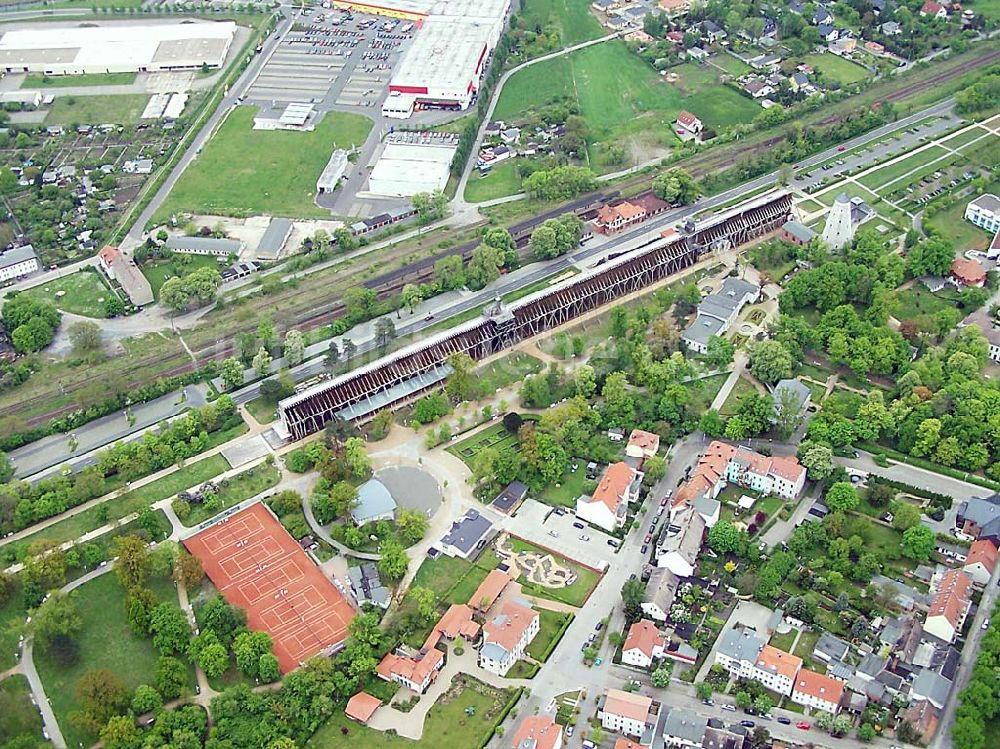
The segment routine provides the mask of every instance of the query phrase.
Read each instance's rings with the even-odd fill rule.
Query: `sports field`
[[[590,0],[527,0],[522,6],[522,15],[527,28],[533,29],[537,26],[544,28],[551,26],[558,29],[561,46],[571,46],[581,42],[600,37],[604,32],[596,18],[589,10]]]
[[[250,628],[270,634],[274,642],[273,648],[283,673],[293,670],[310,657],[345,640],[354,609],[305,553],[264,505],[256,504],[221,521],[185,541],[184,545],[201,563],[207,575],[229,603],[246,610]]]
[[[861,66],[837,55],[827,52],[822,52],[806,56],[803,61],[819,71],[827,82],[835,82],[843,86],[848,86],[858,82],[870,75],[869,71]]]
[[[252,127],[256,107],[235,108],[201,152],[184,172],[154,221],[158,222],[179,211],[236,216],[271,215],[298,217],[328,217],[330,213],[314,205],[315,183],[335,147],[350,149],[363,144],[373,126],[371,120],[359,115],[328,111],[313,132],[271,131],[254,131]]]
[[[761,109],[750,99],[719,83],[720,70],[688,64],[671,69],[680,76],[676,82],[670,84],[618,40],[593,46],[528,67],[512,76],[501,92],[495,114],[496,119],[516,121],[532,110],[537,111],[561,99],[575,102],[588,125],[591,162],[599,151],[594,145],[603,142],[637,142],[642,146],[665,146],[676,142],[671,126],[680,110],[693,111],[708,127],[723,128],[751,120]],[[591,164],[600,172],[600,165]]]

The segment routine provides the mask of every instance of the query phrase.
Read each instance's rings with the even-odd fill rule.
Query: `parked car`
[[[566,729],[566,733],[567,737],[572,737],[574,733],[574,726],[570,725],[567,725]]]
[[[641,548],[641,553],[646,554],[648,550],[648,544],[643,544]]]
[[[745,727],[751,728],[755,726],[755,722],[751,720],[741,720],[739,724]]]
[[[986,618],[983,622],[982,626],[982,630],[984,630],[984,631],[988,629],[990,623],[990,619]]]
[[[776,720],[781,724],[785,725],[789,725],[792,721],[788,718],[784,717],[778,717]]]
[[[585,534],[581,534],[579,537],[579,540],[584,541],[586,541],[585,542],[590,540],[590,536]]]
[[[660,505],[661,507],[666,505],[668,501],[667,497],[666,496],[661,500]]]
[[[553,530],[548,530],[548,534],[553,537],[558,537],[559,535],[557,531]]]
[[[585,524],[581,522],[575,522],[574,521],[573,526],[574,527],[581,530],[585,528]]]
[[[644,543],[646,544],[650,543],[652,538],[652,534],[647,534],[644,539]]]
[[[602,628],[603,630],[604,622],[600,621],[596,624],[595,629],[596,631],[600,631]]]
[[[607,544],[612,547],[617,548],[620,546],[620,542],[617,540],[612,538],[607,540]]]
[[[709,706],[714,706],[714,701],[710,699],[706,699],[702,701],[702,704]]]
[[[810,723],[804,721],[800,721],[795,724],[797,728],[804,730],[809,730],[811,727]]]
[[[729,704],[725,704],[721,706],[721,709],[725,711],[736,712],[737,710],[735,706]]]

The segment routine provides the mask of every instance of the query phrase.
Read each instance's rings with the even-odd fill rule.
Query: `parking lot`
[[[412,37],[412,30],[406,23],[384,18],[333,10],[305,15],[298,20],[268,61],[248,93],[247,99],[265,106],[279,106],[292,101],[313,102],[319,111],[341,108],[369,110],[379,107],[387,91],[389,77],[401,51]]]
[[[530,498],[521,505],[515,516],[504,520],[503,526],[513,534],[537,544],[551,549],[573,560],[595,568],[603,569],[614,561],[616,548],[608,544],[608,540],[617,540],[600,530],[580,523],[569,509],[560,515],[555,508]],[[575,527],[577,522],[585,528]]]

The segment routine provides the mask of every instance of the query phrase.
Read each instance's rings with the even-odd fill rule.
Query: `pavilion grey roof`
[[[372,479],[362,484],[358,489],[358,496],[357,501],[350,511],[352,518],[357,525],[362,525],[374,519],[395,511],[397,504],[385,485],[376,479]]]
[[[718,652],[731,658],[740,661],[755,662],[766,641],[751,630],[745,629],[741,631],[730,628],[724,635],[718,645]]]

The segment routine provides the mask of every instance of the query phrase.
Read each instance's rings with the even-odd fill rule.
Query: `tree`
[[[892,524],[894,528],[904,531],[919,524],[921,520],[921,515],[920,511],[915,505],[902,501],[895,503],[892,509],[893,515]]]
[[[411,544],[416,543],[425,537],[428,527],[428,521],[426,515],[418,511],[405,509],[400,511],[396,519],[397,531],[402,538]]]
[[[456,402],[467,400],[474,394],[477,383],[472,371],[474,366],[474,360],[465,352],[455,352],[448,357],[447,361],[452,370],[446,381],[445,391],[449,397]]]
[[[269,373],[272,360],[272,356],[264,346],[261,346],[252,361],[252,366],[258,377],[264,377]]]
[[[380,573],[390,581],[398,581],[405,575],[408,567],[408,559],[405,550],[399,542],[391,538],[383,541],[379,547],[380,558],[377,565]]]
[[[411,203],[418,215],[418,219],[420,223],[429,223],[443,217],[448,201],[448,197],[440,190],[435,190],[429,194],[425,192],[414,194],[411,198]]]
[[[211,679],[218,678],[225,672],[229,664],[229,655],[225,647],[220,642],[212,642],[200,649],[197,658],[197,664],[205,673]]]
[[[780,439],[786,440],[793,434],[800,424],[805,413],[805,402],[800,399],[797,392],[791,387],[783,387],[775,391],[774,402],[774,414],[776,430]]]
[[[81,356],[100,350],[102,346],[101,329],[97,324],[89,321],[81,321],[72,324],[68,330],[74,354]]]
[[[860,741],[869,742],[875,738],[876,734],[875,730],[872,725],[868,723],[864,723],[857,729],[857,737]]]
[[[340,360],[340,353],[336,340],[330,340],[328,347],[327,352],[324,356],[324,364],[331,372],[335,369]]]
[[[621,593],[626,620],[631,623],[639,620],[642,616],[641,604],[645,593],[645,584],[641,581],[637,579],[630,579],[625,581],[622,588]]]
[[[131,716],[123,715],[111,716],[100,732],[100,738],[105,749],[137,749],[141,742],[141,733]]]
[[[654,670],[651,675],[651,681],[653,687],[660,688],[665,688],[669,686],[671,678],[672,670],[671,663],[667,662]]]
[[[72,640],[82,628],[83,624],[82,618],[77,610],[75,594],[71,593],[67,594],[55,592],[34,612],[30,627],[36,643],[44,650],[49,649],[54,644],[61,640]]]
[[[367,453],[364,440],[358,437],[351,437],[346,440],[344,444],[344,457],[353,475],[358,478],[367,477],[371,472],[371,461]]]
[[[341,253],[349,252],[357,248],[357,241],[352,232],[346,227],[339,227],[332,232],[332,237],[333,241]]]
[[[437,283],[443,291],[458,289],[465,285],[465,279],[463,268],[462,258],[460,254],[455,254],[441,258],[435,262],[434,269],[434,275]]]
[[[233,642],[233,651],[237,666],[248,678],[256,678],[259,674],[260,659],[264,655],[272,652],[272,639],[266,632],[259,632],[244,631],[237,634]]]
[[[204,572],[201,564],[198,558],[187,552],[183,549],[180,549],[175,560],[173,570],[175,579],[183,584],[186,588],[191,589],[200,583],[204,577]]]
[[[280,668],[278,658],[271,653],[261,655],[258,669],[259,679],[264,683],[271,683],[280,679]]]
[[[143,540],[136,536],[130,535],[116,537],[113,547],[117,559],[114,569],[117,578],[124,589],[128,590],[142,585],[150,571],[150,562],[148,549]]]
[[[433,590],[420,586],[414,586],[409,591],[407,597],[411,599],[416,606],[419,615],[425,621],[429,621],[434,618],[436,611],[436,596]]]
[[[767,715],[773,707],[773,700],[766,694],[759,694],[754,700],[753,706],[755,712],[759,715]]]
[[[124,602],[126,617],[132,630],[138,635],[144,636],[148,633],[151,613],[158,603],[155,594],[147,588],[134,587],[129,589]]]
[[[902,542],[902,550],[904,555],[919,562],[927,562],[935,548],[935,534],[928,526],[918,525],[903,531]]]
[[[744,547],[745,541],[741,532],[730,521],[720,520],[709,530],[708,541],[710,548],[718,554],[736,554]]]
[[[541,260],[550,259],[559,256],[556,233],[553,227],[548,225],[542,224],[535,229],[532,233],[529,240],[529,248],[536,259]]]
[[[408,310],[412,315],[417,305],[422,299],[422,295],[418,286],[414,284],[405,284],[402,289],[400,295],[401,302]]]
[[[269,317],[265,316],[258,321],[257,336],[260,345],[269,351],[277,345],[277,332]]]
[[[750,745],[751,749],[760,749],[766,746],[770,746],[771,739],[771,735],[767,728],[760,726],[756,726],[753,730],[750,737]]]
[[[140,684],[134,691],[131,703],[131,710],[138,715],[155,712],[159,712],[163,705],[163,699],[159,692],[152,686],[147,684]]]
[[[169,656],[162,656],[158,658],[155,678],[157,690],[162,694],[164,698],[170,700],[178,698],[186,687],[188,676],[186,667],[179,659]]]
[[[700,417],[698,428],[708,436],[713,438],[722,436],[724,429],[724,423],[722,418],[718,411],[714,409],[709,409]]]
[[[301,332],[297,330],[294,329],[287,331],[284,342],[284,353],[287,364],[293,366],[301,363],[304,357],[305,347],[305,341]]]
[[[191,637],[191,630],[185,613],[178,605],[170,602],[165,602],[159,604],[152,612],[150,618],[150,631],[153,635],[153,645],[164,655],[184,652]]]
[[[471,289],[478,290],[483,288],[500,277],[500,270],[504,265],[506,259],[504,253],[498,249],[484,243],[476,247],[473,251],[465,273],[465,279]]]
[[[220,369],[220,376],[227,390],[232,390],[240,386],[244,383],[244,367],[242,362],[233,356],[225,360]]]
[[[726,366],[733,361],[735,350],[735,345],[727,339],[722,337],[713,335],[708,339],[706,357],[709,363],[712,367],[719,368]]]
[[[644,461],[643,466],[645,477],[650,483],[655,483],[664,477],[666,473],[667,465],[666,459],[658,455],[654,455],[649,457]]]
[[[673,168],[653,179],[652,188],[655,195],[661,199],[675,205],[688,205],[696,201],[701,194],[701,190],[698,184],[690,174],[684,170],[677,168]]]
[[[710,682],[702,681],[695,684],[696,693],[697,697],[702,700],[710,699],[714,691]]]
[[[111,716],[126,709],[129,703],[128,692],[120,678],[112,670],[102,669],[90,669],[75,683],[74,692],[76,699],[85,715],[98,725],[106,723]]]
[[[834,469],[833,460],[833,451],[831,447],[823,443],[803,441],[798,451],[798,457],[801,464],[806,468],[808,477],[813,480],[822,481],[831,475]]]
[[[942,276],[947,277],[950,273],[952,263],[955,257],[954,247],[950,241],[940,236],[933,236],[921,242],[907,252],[907,271],[914,277],[925,275]]]
[[[751,707],[753,699],[750,693],[745,690],[740,690],[735,693],[735,701],[738,708],[745,710]]]
[[[855,509],[858,505],[860,500],[853,486],[849,482],[843,481],[832,484],[828,490],[825,497],[825,501],[830,510],[834,512],[845,512]]]
[[[377,347],[384,352],[392,341],[396,338],[396,330],[395,325],[390,317],[380,317],[375,321],[374,330]]]
[[[793,363],[791,355],[782,343],[769,339],[754,343],[750,350],[750,371],[756,378],[769,385],[790,376]]]

